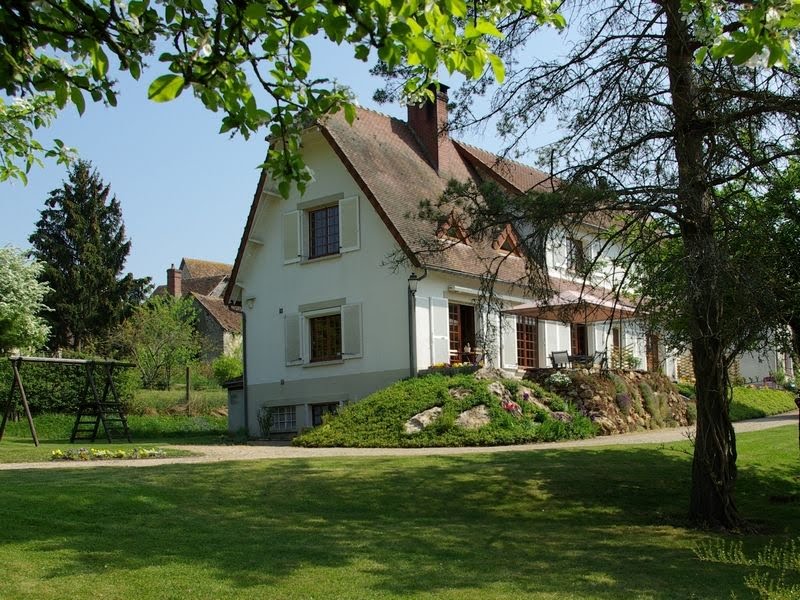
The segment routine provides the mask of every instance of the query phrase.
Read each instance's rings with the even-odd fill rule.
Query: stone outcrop
[[[410,418],[404,425],[404,430],[406,434],[413,434],[421,431],[439,418],[442,412],[442,407],[436,406],[419,413]]]
[[[456,418],[455,423],[456,426],[466,429],[478,429],[490,423],[491,419],[486,406],[482,404],[471,408],[463,412]]]
[[[686,400],[663,374],[635,371],[611,371],[603,374],[591,373],[585,370],[565,371],[572,383],[551,388],[559,395],[598,425],[601,434],[606,435],[666,427],[689,425],[689,415]],[[548,389],[547,379],[555,371],[547,369],[527,372],[526,378]]]

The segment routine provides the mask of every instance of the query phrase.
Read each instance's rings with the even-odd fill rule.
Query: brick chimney
[[[435,102],[425,101],[419,105],[408,105],[408,124],[418,139],[432,167],[438,171],[440,163],[440,143],[447,138],[446,128],[448,120],[447,105],[448,101],[447,86],[440,84],[438,92],[434,87]]]
[[[170,295],[177,298],[181,297],[182,291],[182,272],[173,265],[167,270],[167,290]]]

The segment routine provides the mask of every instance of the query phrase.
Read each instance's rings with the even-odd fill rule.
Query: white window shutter
[[[303,320],[301,315],[297,314],[293,314],[285,316],[285,359],[287,365],[295,365],[303,362],[302,353],[302,331],[301,329]]]
[[[555,236],[552,241],[553,245],[553,268],[563,270],[567,268],[567,256],[568,252],[566,236],[562,233]]]
[[[504,368],[516,369],[518,365],[517,346],[516,315],[503,315],[501,318],[503,352],[502,353],[502,360]]]
[[[342,352],[342,359],[349,359],[363,356],[362,339],[362,331],[361,304],[346,304],[341,307]]]
[[[300,211],[292,211],[283,215],[283,240],[284,264],[299,262],[301,258],[301,251],[300,244],[301,240],[300,229]]]
[[[446,298],[430,297],[430,303],[431,325],[431,353],[433,364],[445,363],[449,363],[450,359],[449,336],[449,321],[448,302]]]
[[[348,252],[358,250],[360,246],[359,213],[359,199],[356,195],[355,197],[345,198],[339,201],[339,235],[340,253]]]

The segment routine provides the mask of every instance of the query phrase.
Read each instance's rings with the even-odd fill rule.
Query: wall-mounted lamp
[[[249,309],[253,309],[253,308],[255,304],[256,298],[252,297],[245,299],[245,306]]]
[[[413,295],[416,293],[420,279],[413,271],[408,279],[408,286],[409,292]]]

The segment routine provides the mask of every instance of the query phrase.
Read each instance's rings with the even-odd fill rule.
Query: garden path
[[[34,463],[12,463],[0,464],[0,470],[115,467],[150,467],[169,464],[188,464],[259,460],[335,457],[372,457],[447,456],[469,454],[533,451],[618,445],[661,444],[683,441],[690,438],[694,428],[678,427],[674,428],[599,437],[583,440],[487,447],[399,448],[309,448],[293,447],[287,442],[258,442],[246,445],[184,445],[166,446],[196,453],[192,456],[164,458],[160,459],[89,461],[61,461]],[[780,415],[738,422],[733,425],[737,433],[767,429],[797,423],[797,413],[793,411]]]

